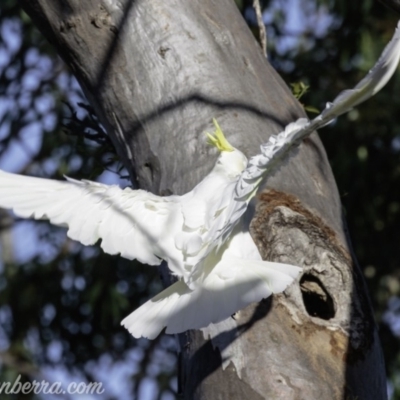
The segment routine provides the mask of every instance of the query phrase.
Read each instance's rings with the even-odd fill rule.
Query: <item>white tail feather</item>
[[[301,268],[289,265],[257,260],[246,260],[231,257],[221,260],[204,280],[201,286],[192,290],[182,281],[178,281],[153,298],[148,301],[121,322],[135,338],[143,337],[154,339],[166,326],[166,333],[173,334],[183,332],[187,330],[204,328],[210,324],[220,322],[251,303],[260,301],[274,293],[282,292],[297,276]]]

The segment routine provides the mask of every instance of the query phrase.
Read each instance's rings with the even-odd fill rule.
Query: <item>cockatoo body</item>
[[[184,280],[177,281],[159,294],[148,301],[121,322],[134,337],[144,336],[153,340],[165,326],[167,333],[173,334],[188,330],[204,328],[210,324],[220,322],[249,304],[268,297],[273,293],[278,293],[284,291],[298,275],[301,269],[291,265],[263,261],[256,246],[253,241],[248,230],[248,226],[242,218],[226,242],[218,248],[214,248],[196,269],[200,276],[196,276],[196,287],[192,290]]]
[[[214,240],[216,231],[229,223],[227,211],[235,200],[234,192],[238,179],[247,166],[246,156],[227,142],[218,124],[214,120],[216,127],[215,136],[209,135],[210,143],[216,146],[221,153],[212,171],[190,192],[182,196],[160,197],[142,190],[125,189],[88,181],[79,181],[68,178],[64,182],[23,176],[0,171],[0,207],[13,209],[16,215],[26,218],[49,219],[51,223],[68,227],[67,236],[86,245],[91,245],[101,239],[101,247],[106,252],[152,265],[159,265],[163,259],[179,281],[145,304],[122,322],[135,337],[155,338],[165,326],[168,333],[178,333],[186,330],[205,327],[212,322],[221,321],[248,304],[284,290],[301,271],[299,267],[262,261],[249,233],[241,225],[230,235],[237,222],[231,225],[225,237]]]

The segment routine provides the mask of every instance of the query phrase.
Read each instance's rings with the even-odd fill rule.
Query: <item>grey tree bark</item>
[[[206,144],[204,130],[212,130],[211,120],[216,117],[232,144],[249,156],[256,154],[260,145],[290,122],[304,115],[302,108],[264,57],[232,0],[19,0],[22,6],[71,68],[114,143],[134,182],[143,188],[159,194],[181,194],[191,190],[211,169],[218,154]],[[386,398],[385,372],[378,337],[362,275],[352,254],[342,218],[341,207],[334,179],[323,148],[316,134],[304,141],[266,181],[251,224],[252,235],[264,259],[302,265],[305,269],[303,276],[283,294],[246,308],[228,322],[229,330],[207,341],[201,332],[193,331],[180,335],[182,364],[180,375],[185,399],[350,399],[377,400]],[[118,133],[117,120],[123,133]]]

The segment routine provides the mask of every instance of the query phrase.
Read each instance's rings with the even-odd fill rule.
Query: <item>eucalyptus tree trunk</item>
[[[134,183],[157,194],[182,194],[192,189],[211,169],[217,157],[216,151],[206,145],[204,130],[212,130],[211,119],[216,118],[232,144],[249,156],[255,155],[262,143],[289,123],[304,115],[302,108],[266,60],[232,0],[20,0],[21,4],[73,71],[116,147]],[[191,331],[181,335],[181,382],[185,399],[327,399],[386,399],[385,372],[377,333],[362,275],[352,254],[342,218],[341,207],[334,179],[323,148],[316,134],[305,140],[267,180],[257,202],[251,232],[263,258],[304,266],[305,272],[285,293],[246,308],[225,322],[225,332],[212,334],[213,340],[205,339],[202,332]]]

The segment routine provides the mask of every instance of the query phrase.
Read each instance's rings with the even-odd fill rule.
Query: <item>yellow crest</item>
[[[208,144],[217,147],[218,150],[222,152],[223,151],[230,152],[234,150],[234,149],[229,143],[225,137],[219,125],[216,120],[217,119],[213,119],[213,122],[216,129],[215,130],[214,135],[211,134],[207,132],[206,133],[208,137]]]

